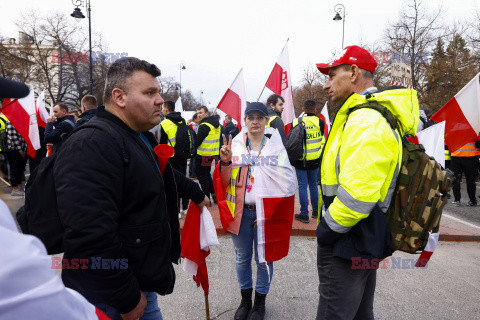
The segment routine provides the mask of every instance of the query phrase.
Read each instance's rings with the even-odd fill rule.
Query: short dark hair
[[[170,112],[174,112],[175,110],[175,103],[173,101],[169,100],[168,100],[164,102],[164,107],[166,107],[166,109]]]
[[[201,107],[197,107],[196,110],[196,111],[203,110],[208,114],[209,114],[208,108],[205,106],[199,106]]]
[[[144,71],[153,76],[153,77],[157,77],[161,75],[161,72],[156,65],[150,63],[144,60],[139,59],[134,57],[124,57],[115,61],[109,68],[107,72],[107,76],[105,82],[105,86],[103,98],[105,103],[110,102],[112,95],[112,91],[116,88],[126,91],[126,82],[127,78],[131,77],[134,71]]]
[[[233,118],[228,115],[225,115],[225,119],[228,117],[231,121],[232,119]]]
[[[359,67],[362,73],[364,78],[367,79],[373,79],[373,73],[367,70],[363,69],[362,69]],[[346,71],[350,70],[351,66],[351,65],[344,64],[343,66],[342,64],[343,69]]]
[[[192,120],[196,120],[198,118],[198,114],[196,113],[195,113],[192,118]]]
[[[278,101],[278,99],[282,100],[282,102],[285,102],[284,98],[280,95],[276,94],[273,94],[268,97],[266,105],[268,108],[270,105],[271,104],[276,105]]]
[[[95,96],[91,95],[86,95],[82,98],[81,103],[81,105],[85,107],[88,110],[97,108],[97,100]]]
[[[314,113],[316,108],[316,101],[311,99],[309,99],[304,102],[304,111],[308,113]]]
[[[58,103],[56,103],[55,106],[57,106],[61,109],[65,111],[67,113],[69,112],[68,105],[66,103],[60,102]]]

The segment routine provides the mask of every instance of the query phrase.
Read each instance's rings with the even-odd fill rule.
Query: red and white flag
[[[9,98],[5,99],[2,110],[3,113],[8,119],[25,141],[27,144],[27,153],[31,158],[35,157],[35,150],[40,149],[41,146],[37,121],[37,115],[35,106],[35,102],[33,90],[30,90],[29,95],[23,98],[13,100]]]
[[[446,121],[445,130],[445,142],[451,152],[455,151],[467,143],[475,140],[480,132],[480,92],[479,73],[451,99],[437,112],[430,119],[438,123],[442,121]]]
[[[37,98],[36,103],[36,109],[38,125],[41,127],[46,128],[47,119],[49,116],[49,114],[46,109],[45,104],[45,91],[42,91]]]
[[[208,272],[205,258],[210,254],[210,246],[219,245],[215,227],[210,213],[205,206],[201,213],[198,206],[192,202],[190,202],[181,236],[181,244],[182,250],[181,255],[184,259],[183,266],[184,271],[192,275],[197,285],[197,287],[201,285],[206,296],[209,292]]]
[[[425,149],[425,153],[430,156],[434,158],[445,169],[445,153],[444,146],[445,142],[444,138],[445,134],[445,120],[439,123],[431,126],[417,133],[418,143],[423,145]]]
[[[246,98],[244,80],[243,73],[243,69],[241,69],[235,78],[233,82],[220,101],[217,107],[217,109],[221,110],[231,117],[237,121],[239,130],[244,126],[244,116],[246,105]]]
[[[427,241],[427,244],[419,257],[415,266],[415,267],[419,267],[424,268],[427,264],[431,257],[438,243],[439,237],[439,232],[435,233],[429,232],[429,237]]]
[[[324,130],[325,138],[325,140],[328,136],[328,133],[330,129],[330,122],[327,105],[329,103],[327,102],[326,102],[319,116],[319,118],[323,120],[325,124]]]
[[[295,117],[293,101],[292,86],[290,68],[288,48],[288,40],[281,53],[279,58],[272,71],[267,81],[265,86],[275,93],[281,95],[285,99],[284,108],[282,115],[282,119],[284,123],[287,134],[291,123]]]

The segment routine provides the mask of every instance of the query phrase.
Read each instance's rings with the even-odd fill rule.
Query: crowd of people
[[[1,168],[12,187],[12,196],[24,196],[22,185],[27,161],[32,172],[49,153],[55,153],[54,176],[58,212],[64,228],[64,259],[69,261],[94,258],[106,261],[128,259],[127,268],[71,268],[62,271],[62,294],[85,305],[85,299],[111,319],[162,319],[156,296],[173,293],[175,281],[173,265],[179,262],[181,249],[179,221],[191,201],[200,207],[212,205],[220,200],[218,187],[212,178],[212,169],[218,166],[225,207],[229,219],[228,230],[233,242],[239,291],[239,306],[234,319],[264,319],[266,311],[266,299],[273,277],[273,260],[266,259],[257,233],[260,220],[258,197],[277,196],[276,189],[288,195],[298,187],[300,212],[291,212],[292,218],[304,223],[317,222],[317,266],[320,283],[317,319],[374,319],[373,306],[377,269],[352,269],[351,257],[382,258],[387,257],[390,235],[384,214],[389,206],[400,166],[402,144],[400,135],[415,134],[420,127],[418,102],[411,98],[412,90],[403,88],[376,89],[372,82],[377,63],[369,52],[357,46],[350,46],[330,62],[317,64],[318,70],[329,77],[324,87],[331,105],[340,107],[327,137],[324,122],[320,120],[316,100],[306,100],[303,105],[303,113],[286,127],[282,120],[285,98],[274,93],[265,102],[247,103],[244,116],[245,127],[240,130],[228,114],[222,124],[219,116],[204,106],[198,107],[192,119],[186,121],[180,112],[175,112],[175,102],[162,100],[159,81],[160,71],[154,64],[132,57],[122,58],[111,64],[106,77],[102,106],[98,106],[95,96],[87,95],[81,100],[81,114],[77,115],[63,102],[56,103],[44,129],[40,128],[42,147],[32,159],[26,155],[26,143],[5,116],[0,115],[0,129],[5,130],[5,143],[1,144],[4,163]],[[452,154],[449,165],[459,177],[465,172],[470,206],[475,206],[475,178],[478,171],[478,154],[473,141]],[[305,128],[302,157],[290,163],[287,156],[288,132],[301,125]],[[393,129],[379,112],[371,109],[356,109],[368,100],[381,104],[398,119],[404,131]],[[172,146],[176,153],[165,166],[160,164],[155,149],[159,144]],[[460,205],[460,185],[458,181],[454,188],[455,205]],[[254,252],[257,269],[255,288],[252,279],[252,260]],[[45,256],[47,252],[41,250],[37,257]],[[265,166],[265,159],[276,159]],[[39,263],[37,273],[46,266]],[[0,293],[0,316],[2,312],[2,298]]]

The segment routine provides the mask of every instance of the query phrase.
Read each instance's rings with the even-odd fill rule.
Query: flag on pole
[[[439,232],[433,234],[430,230],[429,235],[429,237],[427,241],[427,246],[426,244],[425,248],[420,255],[415,266],[415,267],[419,267],[424,268],[427,264],[431,257],[438,243],[439,237]]]
[[[36,103],[36,109],[38,125],[41,127],[46,128],[47,119],[49,116],[49,114],[46,109],[45,104],[45,91],[42,91],[37,98]]]
[[[175,112],[180,112],[180,113],[183,118],[183,106],[182,102],[181,97],[178,97],[177,101],[175,103]]]
[[[285,99],[284,108],[282,115],[282,119],[284,123],[286,132],[288,135],[288,130],[292,121],[295,117],[293,101],[292,86],[290,68],[288,48],[288,39],[277,61],[274,66],[272,71],[267,81],[265,86],[275,93],[281,95]]]
[[[197,285],[197,287],[201,285],[206,296],[209,292],[208,272],[205,258],[210,254],[210,246],[214,246],[219,244],[213,220],[210,213],[205,206],[201,213],[198,206],[192,202],[190,202],[183,229],[181,236],[181,244],[182,250],[181,255],[184,259],[183,266],[184,271],[192,275]]]
[[[329,103],[327,102],[326,102],[323,108],[319,117],[319,118],[323,120],[325,124],[324,130],[325,136],[325,140],[328,136],[328,134],[330,127],[330,122],[327,105]]]
[[[432,157],[445,169],[445,151],[444,147],[445,141],[444,137],[445,133],[445,120],[439,123],[431,126],[417,133],[418,142],[424,146],[426,154]]]
[[[35,150],[40,149],[41,146],[37,121],[37,115],[35,106],[35,102],[33,90],[30,90],[29,94],[25,97],[20,99],[13,99],[8,98],[4,100],[2,111],[3,113],[8,119],[25,141],[27,144],[27,153],[31,158],[35,157]]]
[[[241,128],[244,127],[244,116],[246,105],[246,98],[243,71],[241,68],[231,85],[227,90],[217,106],[217,109],[221,110],[231,117],[236,120],[238,125],[238,128],[241,132]]]
[[[479,73],[451,99],[437,112],[430,119],[438,123],[446,120],[445,131],[445,142],[451,152],[455,151],[467,143],[475,140],[480,131],[480,92]]]

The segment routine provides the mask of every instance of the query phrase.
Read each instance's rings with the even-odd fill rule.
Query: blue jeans
[[[253,287],[252,272],[252,261],[253,247],[255,250],[255,259],[257,266],[257,277],[255,290],[261,294],[268,294],[271,280],[273,275],[273,262],[260,264],[258,259],[257,242],[256,211],[245,209],[244,208],[240,228],[238,236],[232,233],[232,238],[236,255],[236,268],[239,285],[241,290],[249,289]]]
[[[144,313],[140,320],[163,320],[163,318],[159,306],[158,307],[157,294],[154,292],[144,292],[147,300],[147,305],[145,309],[144,308]],[[95,306],[105,313],[110,319],[115,320],[123,320],[119,312],[114,308],[104,303],[99,303]]]
[[[310,196],[312,207],[312,211],[318,213],[318,188],[317,184],[318,168],[305,170],[296,168],[296,172],[299,189],[299,195],[301,208],[300,210],[300,214],[308,216],[308,201],[307,186],[310,191]]]

